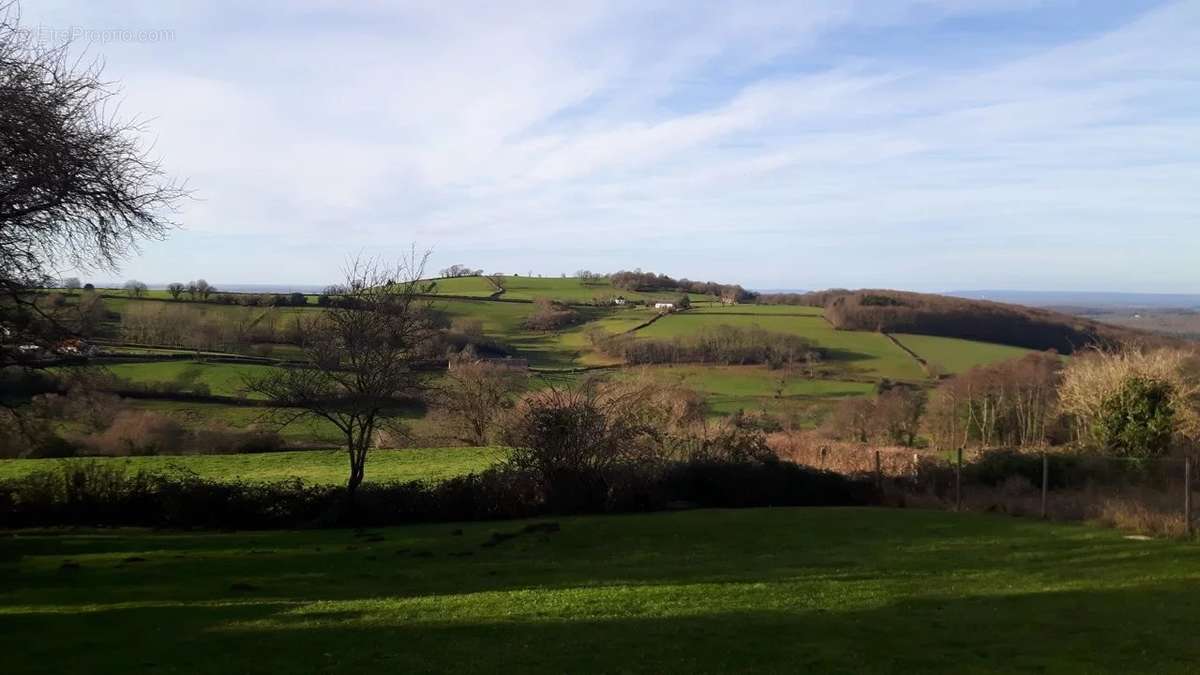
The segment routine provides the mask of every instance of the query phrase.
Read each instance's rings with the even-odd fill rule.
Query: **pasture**
[[[978,366],[987,365],[1021,357],[1032,351],[1026,348],[937,336],[906,334],[894,334],[895,338],[931,365],[939,367],[944,373],[957,374]]]
[[[872,332],[836,330],[817,314],[792,311],[782,311],[776,306],[735,306],[730,308],[694,310],[672,314],[637,332],[638,337],[665,338],[691,334],[704,329],[723,325],[747,328],[757,326],[768,331],[792,334],[807,338],[830,353],[830,362],[845,366],[851,373],[902,380],[922,380],[926,377],[923,368],[913,357],[881,334]],[[807,310],[812,308],[785,307],[789,310]]]
[[[658,300],[672,300],[682,295],[677,292],[643,292],[615,288],[608,279],[582,279],[571,277],[552,277],[504,276],[505,293],[500,297],[512,300],[533,300],[539,297],[544,297],[570,303],[585,304],[594,302],[597,298],[623,296],[628,299],[644,300],[650,302]],[[689,298],[694,302],[712,302],[712,297],[689,293]]]
[[[218,533],[117,531],[25,532],[0,538],[0,571],[8,581],[0,601],[0,643],[7,673],[104,673],[543,672],[1064,673],[1189,673],[1200,659],[1192,623],[1200,603],[1200,548],[1174,541],[1130,541],[1115,531],[996,516],[897,509],[778,508],[700,511],[511,522],[424,525],[357,532],[350,530]]]
[[[434,293],[450,295],[486,298],[494,294],[498,289],[486,277],[473,276],[463,277],[439,278],[430,280],[434,285]]]
[[[297,479],[313,484],[344,484],[348,475],[348,460],[346,450],[307,450],[299,451],[229,455],[190,455],[94,458],[67,461],[92,461],[107,465],[120,467],[129,472],[147,471],[153,473],[185,471],[210,480],[266,482]],[[504,451],[498,448],[447,447],[411,449],[373,450],[367,464],[366,478],[368,482],[439,480],[480,471],[503,459]],[[64,460],[44,459],[0,459],[0,480],[17,478],[39,470],[52,468]]]
[[[712,413],[729,414],[742,410],[776,409],[789,404],[868,395],[874,391],[874,384],[867,382],[844,381],[806,378],[785,370],[772,371],[764,366],[722,366],[675,365],[641,367],[625,371],[631,376],[645,376],[660,382],[679,385],[703,394]]]
[[[108,365],[107,369],[113,374],[133,382],[148,384],[171,384],[179,386],[181,391],[194,390],[197,386],[206,387],[209,393],[215,396],[239,397],[247,395],[244,390],[245,378],[258,376],[270,370],[273,366],[239,363],[205,362],[189,360],[172,360],[138,363],[119,363]]]

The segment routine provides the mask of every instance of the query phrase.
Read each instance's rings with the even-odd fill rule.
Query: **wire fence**
[[[821,446],[802,452],[792,452],[790,458],[802,464],[875,481],[886,504],[1001,513],[1058,520],[1090,521],[1147,534],[1190,537],[1197,526],[1196,459],[1191,455],[1160,458],[1134,458],[1072,452],[999,449],[939,452],[894,448],[842,447]]]

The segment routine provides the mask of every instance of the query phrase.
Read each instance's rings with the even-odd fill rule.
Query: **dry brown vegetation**
[[[1129,350],[1115,352],[1091,351],[1072,360],[1065,369],[1059,391],[1060,405],[1064,413],[1071,416],[1076,424],[1077,438],[1082,441],[1096,442],[1096,430],[1106,402],[1112,399],[1133,377],[1163,383],[1170,387],[1177,432],[1180,444],[1191,444],[1200,439],[1200,356],[1193,352],[1175,349]]]

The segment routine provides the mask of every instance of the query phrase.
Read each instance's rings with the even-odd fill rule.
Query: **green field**
[[[909,334],[895,334],[894,337],[930,364],[938,366],[946,373],[957,374],[978,366],[990,364],[1021,357],[1032,351],[1025,348],[944,337]]]
[[[434,285],[434,292],[440,294],[486,298],[494,294],[498,289],[484,277],[471,276],[467,277],[441,278],[431,280]]]
[[[598,298],[622,296],[628,299],[649,301],[664,300],[673,300],[681,295],[677,292],[642,292],[614,288],[607,279],[593,279],[585,280],[572,277],[552,277],[504,276],[505,293],[500,297],[512,300],[532,300],[540,297],[544,297],[571,303],[590,303]],[[712,302],[712,297],[689,293],[689,298],[694,302]]]
[[[329,421],[318,418],[308,418],[296,421],[280,429],[271,423],[271,409],[263,407],[210,402],[140,399],[127,399],[124,403],[133,408],[164,414],[188,428],[199,428],[216,425],[223,425],[235,429],[255,428],[277,430],[287,442],[311,446],[340,447],[345,438]]]
[[[139,363],[121,363],[108,365],[108,370],[118,376],[134,382],[151,383],[178,383],[186,388],[197,385],[206,385],[212,395],[223,396],[244,396],[244,378],[257,376],[269,371],[273,367],[264,365],[186,361],[181,360]]]
[[[773,371],[763,366],[717,366],[678,365],[645,367],[629,370],[630,375],[646,375],[660,382],[675,384],[703,393],[712,413],[729,414],[739,410],[778,409],[792,403],[815,399],[830,400],[867,395],[874,391],[874,385],[868,382],[860,382],[805,378],[783,370]]]
[[[831,362],[844,365],[853,373],[904,380],[921,380],[925,378],[924,370],[915,359],[880,333],[836,330],[818,315],[793,311],[812,309],[785,307],[792,312],[782,312],[778,306],[736,306],[729,308],[694,310],[672,314],[637,332],[638,337],[667,338],[695,333],[703,329],[724,325],[747,328],[757,326],[765,330],[798,335],[809,339],[829,352]]]
[[[654,673],[1192,673],[1200,659],[1193,621],[1200,606],[1200,548],[1176,541],[1130,541],[1115,531],[994,516],[906,510],[778,508],[556,519],[560,532],[523,532],[524,522],[443,524],[374,530],[220,533],[155,533],[130,530],[37,533],[0,537],[0,572],[7,581],[0,597],[0,641],[6,673],[395,673],[589,672]],[[516,537],[488,546],[497,532],[514,533]]]
[[[231,455],[199,455],[96,458],[85,460],[123,467],[129,471],[169,472],[179,470],[192,472],[204,478],[223,481],[275,481],[296,478],[315,484],[343,484],[348,477],[348,460],[345,450],[309,450],[303,451]],[[425,480],[438,480],[480,471],[503,459],[503,450],[496,448],[474,448],[450,447],[372,451],[367,465],[366,480],[370,482]],[[62,460],[44,459],[0,459],[0,480],[20,477],[37,470],[54,468]]]

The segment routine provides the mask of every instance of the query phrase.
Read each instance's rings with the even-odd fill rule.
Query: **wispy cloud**
[[[203,274],[235,281],[321,281],[332,275],[346,250],[400,248],[412,240],[437,247],[438,262],[547,273],[639,265],[694,277],[717,277],[759,286],[1056,287],[1196,292],[1195,262],[1183,252],[1200,250],[1200,113],[1195,92],[1200,75],[1200,3],[911,2],[712,3],[371,3],[350,11],[333,2],[220,4],[181,8],[159,3],[62,2],[26,10],[26,22],[170,28],[176,39],[161,44],[98,44],[112,75],[125,83],[126,109],[149,116],[168,168],[189,178],[200,197],[181,214],[186,230],[127,266],[130,273],[154,280]]]

